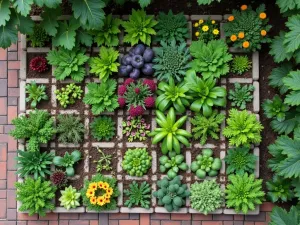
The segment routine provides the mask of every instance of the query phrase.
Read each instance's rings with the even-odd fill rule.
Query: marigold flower
[[[97,201],[97,198],[96,197],[92,197],[90,198],[90,202],[92,205],[96,205]]]
[[[214,29],[213,32],[214,35],[218,35],[219,34],[219,30],[218,29]]]
[[[231,35],[230,39],[233,43],[234,42],[237,40],[237,36],[235,35]]]
[[[199,23],[195,23],[194,26],[194,27],[198,27],[199,25]]]
[[[228,17],[228,21],[230,21],[230,22],[234,20],[235,19],[233,15],[232,15]]]
[[[197,37],[201,34],[199,32],[195,32],[195,36]]]
[[[243,39],[245,35],[244,36],[244,32],[239,32],[238,37],[238,38]]]
[[[243,44],[243,48],[248,48],[250,45],[251,44],[247,41],[244,41]]]
[[[207,32],[209,29],[210,28],[206,25],[205,24],[202,28],[202,31]]]
[[[215,20],[212,20],[211,23],[214,24],[215,24]]]
[[[260,34],[261,32],[261,36],[266,36],[267,35],[267,31],[265,30],[261,30]]]
[[[262,19],[266,19],[267,16],[266,13],[263,12],[259,14],[259,18]]]
[[[199,21],[199,25],[200,24],[204,23],[204,20],[200,19]]]
[[[95,190],[93,189],[88,189],[86,193],[86,196],[89,198],[94,196],[95,194]]]
[[[241,8],[242,11],[247,10],[247,5],[242,5]]]

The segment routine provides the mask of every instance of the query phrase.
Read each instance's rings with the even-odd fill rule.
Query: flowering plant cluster
[[[211,20],[209,17],[207,20],[200,19],[200,20],[194,23],[194,27],[198,28],[199,29],[195,32],[195,36],[198,37],[199,40],[203,40],[206,44],[209,41],[220,38],[219,37],[220,32],[219,27],[219,26],[215,20]]]
[[[118,99],[119,107],[124,108],[126,104],[127,105],[130,116],[134,117],[142,115],[146,109],[146,108],[150,108],[154,107],[155,103],[155,99],[153,96],[154,92],[155,92],[157,87],[153,80],[146,79],[142,80],[135,81],[135,80],[131,78],[127,78],[129,79],[126,79],[123,85],[119,86],[118,91],[119,98]]]
[[[126,121],[123,121],[122,124],[123,129],[122,133],[126,136],[129,142],[132,142],[136,140],[143,141],[145,141],[147,138],[147,134],[150,133],[150,124],[146,123],[145,119],[140,116],[136,117],[128,116]]]

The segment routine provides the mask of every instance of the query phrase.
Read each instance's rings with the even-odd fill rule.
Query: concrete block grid
[[[146,224],[214,224],[259,224],[266,224],[269,219],[269,215],[272,205],[267,203],[261,207],[261,212],[258,216],[228,215],[212,215],[204,216],[200,214],[177,214],[179,213],[170,214],[166,213],[140,214],[133,213],[125,209],[121,210],[122,213],[109,214],[105,213],[100,214],[96,213],[83,214],[75,213],[51,213],[42,219],[35,216],[30,217],[26,214],[18,213],[16,207],[14,183],[17,179],[15,174],[14,157],[16,156],[17,142],[10,137],[7,134],[12,127],[11,120],[16,117],[22,106],[18,109],[19,89],[26,84],[19,84],[18,78],[20,68],[24,70],[24,60],[19,61],[24,53],[21,48],[23,44],[19,43],[6,50],[0,49],[0,83],[3,93],[0,97],[0,170],[0,225],[21,224],[47,224],[51,225],[58,224]],[[37,82],[43,83],[43,80]],[[244,83],[250,83],[249,81]]]

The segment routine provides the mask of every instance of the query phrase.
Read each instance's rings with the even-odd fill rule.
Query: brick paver
[[[270,203],[263,204],[260,215],[255,216],[229,215],[203,215],[197,214],[193,215],[187,214],[150,214],[109,214],[56,214],[52,213],[43,218],[39,218],[37,215],[29,216],[27,214],[17,213],[16,206],[14,182],[16,182],[16,177],[13,157],[16,157],[17,142],[7,134],[12,127],[11,120],[17,116],[18,109],[19,87],[19,82],[18,78],[19,74],[20,64],[18,60],[18,45],[13,45],[6,50],[0,48],[0,225],[98,225],[189,225],[267,225],[270,218],[269,212],[272,210],[273,205]]]

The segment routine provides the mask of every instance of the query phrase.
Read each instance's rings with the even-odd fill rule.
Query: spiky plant
[[[247,102],[251,102],[253,99],[253,94],[252,94],[254,90],[255,89],[253,85],[243,85],[243,86],[239,83],[234,83],[234,90],[229,90],[229,92],[228,99],[231,100],[231,106],[237,107],[241,109],[245,109],[246,107]]]
[[[90,124],[91,130],[91,134],[92,132],[93,137],[99,141],[103,140],[108,141],[112,139],[115,134],[116,129],[115,127],[115,123],[112,119],[111,117],[105,116],[101,116],[97,118]]]
[[[47,100],[49,99],[46,93],[46,86],[44,85],[37,85],[35,81],[30,82],[32,83],[26,85],[26,94],[29,96],[26,98],[26,102],[31,102],[31,105],[30,103],[31,108],[36,108],[37,104],[41,101],[43,100]]]
[[[246,72],[250,70],[251,68],[251,62],[249,60],[248,56],[238,56],[234,57],[232,62],[231,69],[232,72],[237,74],[240,75],[241,75]]]
[[[60,170],[57,170],[53,172],[50,177],[50,180],[52,184],[60,189],[61,188],[65,186],[66,186],[68,180],[67,179],[66,173],[64,171]]]
[[[134,206],[140,206],[143,208],[148,209],[150,208],[151,196],[151,188],[149,184],[145,181],[140,184],[140,185],[135,181],[134,181],[130,184],[129,185],[129,189],[124,190],[125,195],[130,198],[125,201],[124,205],[130,208]]]
[[[68,210],[72,208],[76,208],[76,207],[80,206],[79,200],[81,195],[81,194],[77,192],[77,190],[70,185],[70,186],[65,188],[65,190],[61,190],[61,197],[59,198],[60,204],[60,206],[62,206]]]

